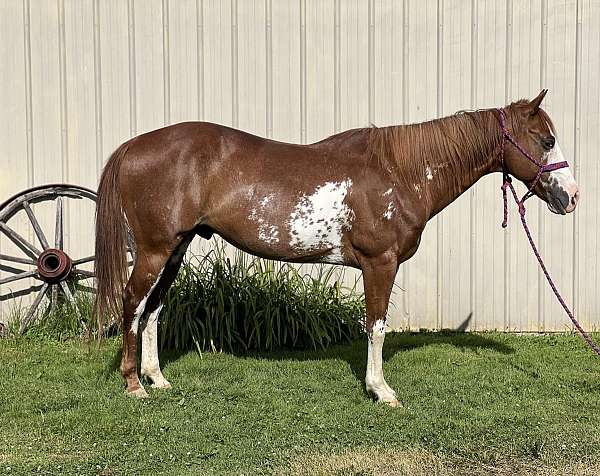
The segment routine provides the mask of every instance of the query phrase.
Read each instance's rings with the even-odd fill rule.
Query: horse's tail
[[[97,290],[95,306],[98,328],[98,337],[101,338],[106,316],[120,316],[123,290],[126,284],[127,276],[127,227],[122,206],[122,198],[120,192],[120,169],[130,143],[125,141],[111,156],[104,168],[98,189],[96,212],[95,264],[94,269]]]

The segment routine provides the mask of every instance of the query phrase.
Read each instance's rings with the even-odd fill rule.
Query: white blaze
[[[569,192],[574,188],[578,188],[574,177],[569,166],[560,169],[553,171],[549,174],[551,181],[555,181],[559,185],[571,196],[573,195]],[[557,140],[555,138],[555,144],[552,149],[544,154],[544,160],[547,160],[548,165],[561,162],[565,160],[564,156]]]

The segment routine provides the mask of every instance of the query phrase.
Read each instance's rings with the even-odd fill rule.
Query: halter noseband
[[[524,202],[534,194],[533,190],[539,181],[543,173],[552,171],[568,167],[568,163],[565,161],[548,164],[543,164],[535,159],[517,142],[509,131],[506,126],[506,117],[503,109],[497,109],[499,116],[499,120],[502,133],[502,137],[500,153],[503,176],[503,183],[502,187],[504,206],[504,219],[502,223],[504,229],[507,225],[508,216],[507,193],[507,188],[510,188],[516,202],[518,206],[520,215],[524,217],[525,211]],[[513,185],[511,177],[505,162],[505,146],[507,140],[524,156],[538,168],[536,176],[523,197],[519,200]]]

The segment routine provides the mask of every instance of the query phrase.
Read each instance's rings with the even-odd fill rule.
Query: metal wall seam
[[[273,55],[272,32],[272,0],[265,0],[265,37],[266,59],[266,134],[268,138],[272,138],[273,134]]]
[[[368,120],[369,124],[373,124],[375,120],[374,116],[375,92],[375,69],[374,65],[375,47],[375,9],[374,0],[369,0],[368,11],[368,75]]]
[[[170,124],[171,120],[170,84],[170,63],[169,18],[169,0],[162,0],[162,22],[163,44],[163,104],[164,124],[166,125]]]
[[[505,63],[505,103],[509,103],[511,99],[512,81],[512,12],[512,0],[506,0],[506,40]],[[504,233],[504,282],[504,315],[503,330],[509,330],[510,324],[510,315],[509,308],[510,296],[509,279],[510,275],[509,271],[510,259],[510,242],[508,233]]]
[[[341,10],[340,0],[335,0],[334,9],[334,132],[336,133],[340,132],[341,126],[341,18],[340,20]]]
[[[67,133],[68,129],[67,106],[66,66],[66,50],[65,23],[64,0],[58,0],[58,24],[59,54],[59,71],[60,105],[60,119],[61,141],[61,167],[62,165],[61,177],[63,181],[68,181],[68,140]]]
[[[547,51],[548,29],[548,9],[547,0],[542,0],[541,9],[541,27],[540,50],[540,90],[546,86],[547,77]],[[545,301],[544,296],[545,288],[544,283],[545,277],[539,267],[537,272],[538,290],[538,322],[537,324],[539,332],[544,332],[546,326],[545,315]],[[546,229],[545,213],[543,213],[543,202],[538,199],[538,236],[544,236]],[[546,256],[546,240],[541,240],[537,243],[542,256]]]
[[[301,143],[306,143],[307,139],[307,95],[306,82],[307,78],[306,65],[306,0],[300,0],[300,103],[301,125]]]
[[[403,29],[402,33],[403,43],[402,74],[402,120],[405,125],[409,122],[408,91],[409,47],[409,0],[403,0]],[[402,282],[404,313],[407,319],[407,329],[411,329],[410,312],[410,298],[408,290],[410,266],[403,266]]]
[[[129,66],[129,88],[130,110],[130,136],[134,136],[137,135],[137,125],[136,76],[136,64],[135,41],[135,11],[134,0],[128,0],[128,44],[129,54],[128,58]]]
[[[237,0],[231,0],[231,59],[232,81],[232,126],[237,129],[239,122],[239,100],[238,55],[238,5]]]
[[[443,258],[443,222],[444,216],[438,215],[436,219],[436,233],[437,237],[436,256],[437,263],[436,264],[436,325],[439,330],[443,325],[442,304]],[[437,86],[436,113],[437,117],[442,117],[443,113],[443,24],[444,20],[443,13],[443,0],[437,0]]]
[[[581,49],[582,37],[583,7],[580,0],[577,0],[576,7],[576,24],[575,79],[574,121],[574,148],[573,155],[574,167],[573,169],[575,180],[579,179],[581,166],[580,161],[581,121],[581,80],[582,58],[582,47]],[[573,295],[572,310],[574,315],[578,317],[579,297],[579,263],[580,259],[579,254],[579,231],[580,223],[577,212],[573,216],[573,268],[572,297]]]
[[[95,116],[96,155],[96,177],[99,178],[103,163],[103,152],[102,137],[103,133],[102,126],[102,79],[101,56],[100,23],[100,15],[99,4],[100,0],[93,0],[93,13],[94,35],[93,41],[94,49],[94,64]]]
[[[475,189],[473,186],[470,191],[469,201],[470,213],[469,219],[470,225],[470,248],[469,252],[470,268],[469,291],[469,301],[471,321],[470,324],[471,329],[477,329],[477,317],[474,312],[475,308],[475,289],[476,257],[475,253],[476,233],[476,226],[475,193]],[[470,88],[470,101],[472,110],[477,108],[477,74],[478,32],[478,0],[471,0],[471,55],[470,62],[471,72],[470,79],[471,83]]]
[[[24,57],[25,71],[25,91],[26,113],[26,131],[27,153],[27,181],[28,187],[34,187],[34,162],[33,157],[34,153],[33,144],[33,118],[32,95],[31,55],[31,31],[30,0],[23,0],[24,45],[25,59]]]
[[[197,60],[197,93],[198,97],[197,112],[199,120],[204,120],[205,114],[204,87],[204,6],[203,0],[196,0],[196,20],[197,26],[196,30]]]

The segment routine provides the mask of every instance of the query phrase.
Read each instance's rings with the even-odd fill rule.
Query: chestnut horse
[[[122,312],[123,349],[121,367],[129,395],[148,396],[139,380],[136,362],[137,333],[142,331],[141,372],[158,388],[170,388],[159,367],[157,340],[157,321],[165,293],[175,278],[188,245],[196,234],[208,240],[215,232],[236,247],[260,257],[297,263],[316,262],[350,266],[362,270],[366,303],[366,332],[368,336],[366,387],[377,399],[393,406],[398,404],[396,394],[383,378],[382,355],[389,295],[399,266],[416,253],[425,224],[484,175],[503,170],[499,153],[503,136],[497,108],[460,113],[421,124],[349,130],[310,145],[296,145],[269,140],[220,125],[201,122],[180,123],[135,137],[120,146],[106,163],[99,186],[96,223],[96,249],[97,309],[100,321],[106,313]],[[544,164],[564,161],[550,118],[540,107],[545,90],[531,101],[521,100],[503,108],[508,130],[533,158]],[[532,191],[555,213],[565,214],[574,210],[580,194],[569,168],[544,173]],[[507,145],[504,157],[505,170],[526,184],[535,178],[538,169],[511,145]],[[129,281],[126,275],[126,235],[129,227],[135,240],[136,259]]]

